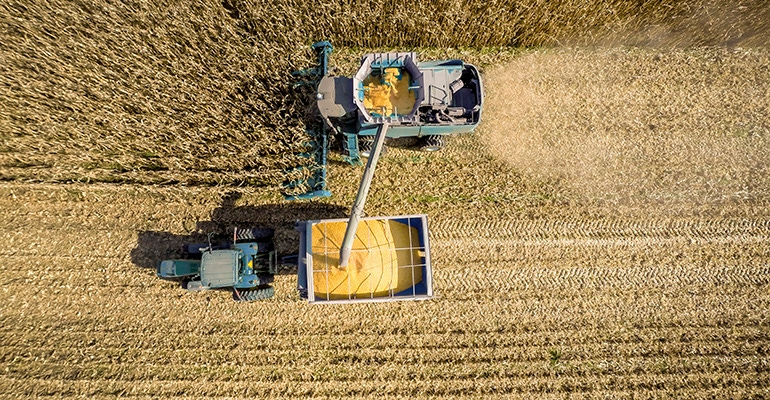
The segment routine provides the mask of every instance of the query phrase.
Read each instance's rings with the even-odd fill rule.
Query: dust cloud
[[[770,8],[766,0],[745,0],[730,2],[715,0],[685,1],[669,1],[659,2],[640,2],[633,13],[627,16],[629,3],[618,2],[614,7],[608,6],[607,12],[620,16],[613,21],[595,28],[577,32],[568,30],[555,39],[560,45],[623,46],[652,47],[656,48],[669,47],[687,48],[709,46],[734,47],[770,47]]]
[[[491,152],[528,176],[537,179],[557,180],[577,199],[635,206],[649,205],[687,208],[693,205],[770,199],[770,52],[766,49],[739,49],[711,48],[658,50],[638,48],[562,49],[529,52],[504,65],[488,71],[485,76],[486,100],[481,134]]]

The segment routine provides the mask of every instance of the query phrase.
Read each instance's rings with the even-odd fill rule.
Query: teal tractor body
[[[272,297],[275,289],[269,285],[273,282],[279,263],[272,239],[272,230],[260,229],[239,229],[234,232],[234,241],[228,241],[215,244],[210,243],[198,243],[188,244],[183,247],[183,258],[164,260],[160,263],[157,270],[157,276],[166,279],[183,281],[186,289],[190,291],[199,291],[213,289],[232,289],[237,300],[246,301],[260,300]]]
[[[354,273],[347,279],[361,279],[358,285],[341,287],[330,285],[336,279],[329,272],[341,273],[336,264],[337,256],[339,232],[327,231],[324,227],[334,227],[348,220],[342,219],[325,219],[297,221],[294,226],[299,236],[298,252],[279,258],[274,246],[272,229],[239,229],[229,240],[184,244],[181,257],[160,261],[155,274],[162,279],[181,282],[183,288],[189,291],[222,290],[231,291],[236,301],[254,301],[272,298],[275,292],[271,284],[277,274],[285,274],[296,268],[298,296],[316,304],[429,299],[433,297],[431,252],[426,214],[381,217],[365,217],[361,220],[382,232],[384,241],[373,242],[365,251],[371,251],[376,264],[368,266],[365,274]],[[389,279],[380,281],[388,290],[374,292],[373,275]]]
[[[314,78],[304,84],[314,85],[318,109],[323,125],[312,129],[314,142],[311,147],[318,166],[312,177],[301,183],[312,183],[311,190],[301,195],[286,197],[292,199],[331,195],[325,187],[327,154],[331,134],[339,137],[347,162],[360,165],[363,157],[369,157],[376,133],[384,123],[388,124],[386,139],[415,138],[421,151],[440,151],[446,144],[445,138],[450,135],[472,132],[481,121],[484,99],[481,75],[475,66],[456,59],[420,62],[415,52],[368,53],[362,57],[359,69],[352,77],[328,75],[329,58],[333,48],[328,42],[319,42],[312,45],[318,56],[319,67],[297,73],[304,76],[309,75]]]

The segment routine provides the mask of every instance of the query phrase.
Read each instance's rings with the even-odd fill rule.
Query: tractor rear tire
[[[432,136],[427,136],[423,138],[420,148],[421,151],[429,152],[433,152],[441,150],[446,146],[446,140],[444,136],[440,135],[430,135]]]
[[[262,300],[270,298],[274,296],[275,290],[271,285],[266,287],[244,290],[239,291],[240,297],[246,302],[250,302]],[[236,300],[241,300],[236,297]]]
[[[236,242],[251,242],[271,240],[274,236],[274,229],[266,228],[252,228],[248,229],[238,228],[236,232]]]

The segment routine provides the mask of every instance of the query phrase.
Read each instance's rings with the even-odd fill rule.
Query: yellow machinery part
[[[348,221],[332,222],[322,222],[312,225],[312,241],[313,283],[315,296],[334,300],[341,299],[376,297],[384,297],[412,287],[423,279],[420,261],[424,253],[419,246],[418,231],[404,224],[390,220],[363,220],[358,226],[348,266],[344,269],[339,269],[339,256],[340,248]]]
[[[371,75],[365,79],[363,83],[366,89],[364,93],[364,107],[371,113],[378,113],[385,116],[389,116],[396,112],[402,114],[409,114],[414,106],[416,99],[414,93],[409,88],[411,77],[407,71],[396,68],[385,68],[383,76],[375,76]],[[399,79],[399,73],[402,75]]]

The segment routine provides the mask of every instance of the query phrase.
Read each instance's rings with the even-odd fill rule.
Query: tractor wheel
[[[249,302],[262,300],[270,298],[274,296],[275,290],[271,285],[266,287],[258,288],[254,289],[244,290],[239,291],[240,296],[244,301]],[[236,300],[241,300],[236,297]]]
[[[444,136],[438,135],[433,135],[429,136],[426,136],[422,141],[420,148],[421,151],[432,152],[438,151],[443,149],[446,145],[446,140]]]
[[[274,230],[267,228],[254,228],[248,229],[238,228],[236,232],[236,242],[248,242],[269,240],[273,238],[274,234]]]

